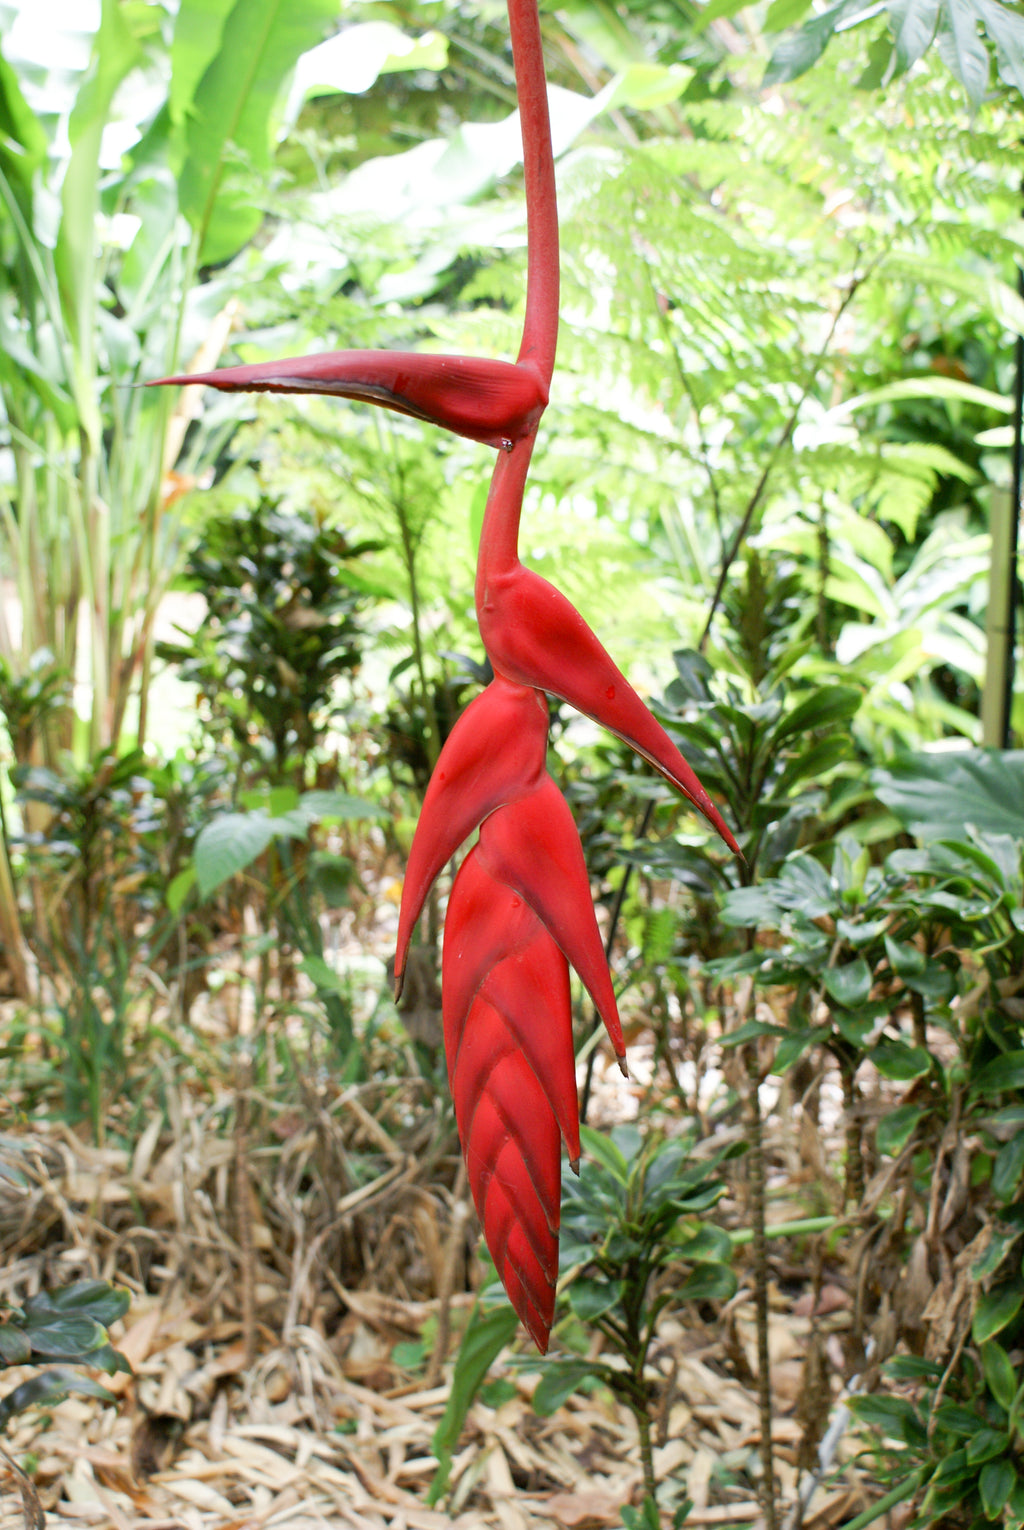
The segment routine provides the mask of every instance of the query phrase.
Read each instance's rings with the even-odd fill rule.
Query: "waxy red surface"
[[[546,770],[548,710],[545,692],[553,693],[616,734],[647,760],[700,811],[735,852],[736,841],[687,762],[567,598],[518,559],[518,533],[529,463],[552,378],[558,329],[559,271],[557,201],[537,0],[507,0],[523,136],[528,242],[527,302],[522,342],[516,363],[470,357],[346,351],[161,380],[238,391],[315,392],[366,401],[437,425],[498,450],[477,557],[476,606],[482,639],[496,678],[462,715],[444,745],[426,794],[403,885],[396,958],[396,985],[400,993],[411,938],[433,882],[476,828],[480,835],[455,877],[447,908],[442,965],[442,1000],[448,1072],[471,1191],[495,1265],[516,1311],[540,1350],[546,1350],[554,1313],[557,1274],[562,1142],[576,1170],[580,1151],[569,976],[571,964],[591,995],[620,1061],[625,1051],[612,981],[595,917],[583,852],[570,810]]]

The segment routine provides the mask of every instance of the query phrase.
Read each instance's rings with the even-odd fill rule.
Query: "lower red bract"
[[[457,1123],[473,1197],[493,1260],[514,1308],[542,1352],[546,1350],[553,1314],[557,1275],[563,1135],[574,1161],[580,1154],[568,968],[564,957],[536,915],[511,888],[489,875],[475,847],[466,857],[453,885],[446,918],[442,970],[442,995],[446,1054]]]

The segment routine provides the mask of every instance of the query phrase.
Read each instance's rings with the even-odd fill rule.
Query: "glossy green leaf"
[[[879,1395],[852,1397],[849,1406],[857,1418],[881,1431],[886,1437],[910,1444],[920,1444],[927,1438],[926,1430],[916,1409],[906,1398]]]
[[[971,824],[984,833],[1009,834],[1024,841],[1024,751],[971,750],[952,754],[905,756],[884,767],[877,767],[871,772],[872,783],[881,801],[918,837],[927,839],[942,838],[952,834],[962,838],[965,824]]]
[[[1024,1130],[1002,1146],[996,1157],[992,1171],[991,1187],[994,1195],[1005,1202],[1014,1196],[1024,1171]]]
[[[252,864],[268,847],[275,837],[277,821],[260,812],[222,814],[204,827],[196,839],[194,858],[200,898],[206,899],[226,881]]]
[[[172,121],[177,127],[184,124],[191,109],[201,80],[221,48],[225,24],[236,0],[181,0],[176,17],[170,54],[171,78],[168,101]]]
[[[932,1071],[933,1063],[930,1055],[925,1049],[898,1043],[880,1045],[872,1050],[871,1061],[882,1077],[901,1082],[907,1082],[926,1076]]]
[[[1006,84],[1012,86],[1024,96],[1024,18],[1019,12],[997,0],[974,0],[984,26],[996,47],[997,65],[1000,76]]]
[[[82,1280],[52,1291],[43,1291],[25,1301],[24,1311],[33,1318],[44,1319],[51,1314],[69,1314],[88,1317],[105,1326],[123,1317],[129,1309],[131,1300],[130,1294],[125,1288],[112,1286],[105,1280]]]
[[[994,1231],[986,1248],[980,1258],[971,1267],[971,1278],[979,1282],[987,1279],[997,1271],[1009,1252],[1018,1241],[1021,1235],[1019,1230],[1004,1232]]]
[[[873,980],[872,971],[865,959],[859,957],[853,961],[826,970],[822,978],[827,993],[835,1002],[847,1008],[855,1009],[865,1003],[869,996]]]
[[[775,86],[794,79],[805,73],[820,57],[840,24],[865,10],[864,0],[840,0],[795,31],[789,34],[778,44],[773,52],[763,80],[764,87]]]
[[[933,41],[936,31],[940,8],[940,0],[887,0],[887,10],[900,73],[904,72],[921,58]]]
[[[581,1127],[581,1144],[588,1158],[594,1159],[616,1181],[623,1186],[628,1182],[629,1167],[626,1157],[610,1138],[587,1127]]]
[[[621,1299],[624,1291],[624,1282],[606,1279],[581,1277],[571,1283],[568,1294],[573,1313],[584,1322],[591,1322],[614,1308]]]
[[[103,1326],[87,1317],[64,1316],[47,1321],[30,1321],[25,1323],[24,1328],[34,1354],[45,1359],[74,1361],[87,1359],[91,1352],[99,1350],[106,1342],[106,1332]]]
[[[28,1339],[15,1322],[0,1322],[0,1366],[13,1366],[27,1363],[31,1356],[31,1346]]]
[[[368,801],[340,791],[313,790],[301,793],[296,806],[313,822],[371,821],[387,816],[386,810]]]
[[[939,41],[940,50],[946,63],[963,84],[972,106],[977,109],[983,99],[990,75],[990,59],[983,40],[978,33],[979,13],[973,0],[943,0],[944,15],[948,25]]]
[[[179,178],[180,207],[200,238],[200,260],[208,265],[228,259],[252,238],[263,220],[259,184],[269,176],[276,131],[283,114],[282,89],[299,56],[321,41],[337,14],[337,0],[237,0],[224,18],[218,46],[195,87],[185,125],[185,156]],[[207,51],[217,23],[212,21],[202,42]],[[190,67],[194,67],[198,48],[189,52]]]
[[[990,1341],[980,1346],[980,1352],[985,1379],[992,1394],[1001,1407],[1008,1412],[1013,1405],[1018,1387],[1016,1371],[1005,1350],[1000,1344],[994,1341]]]
[[[983,1066],[973,1081],[974,1088],[980,1092],[999,1093],[1024,1088],[1024,1050],[1019,1049],[1004,1053],[992,1059]]]
[[[1007,1327],[1016,1317],[1024,1300],[1024,1283],[1001,1287],[994,1291],[980,1293],[977,1299],[973,1321],[973,1337],[977,1343],[983,1344]]]
[[[194,865],[189,865],[176,875],[168,884],[165,898],[168,910],[175,917],[180,913],[190,893],[196,882],[196,873]]]
[[[737,1280],[733,1271],[727,1267],[716,1263],[697,1264],[674,1294],[679,1301],[727,1301],[734,1295],[737,1288]]]
[[[887,934],[884,939],[886,954],[891,967],[896,975],[905,981],[909,978],[916,978],[924,972],[928,959],[925,951],[908,941],[897,941]]]
[[[828,1032],[820,1027],[810,1027],[788,1033],[779,1042],[771,1067],[771,1072],[781,1075],[811,1048],[815,1044],[823,1039]]]
[[[919,1122],[925,1113],[923,1107],[912,1105],[903,1105],[883,1115],[879,1121],[876,1133],[876,1145],[879,1153],[895,1157],[900,1153],[911,1139]]]
[[[570,1359],[554,1361],[545,1366],[541,1379],[533,1394],[532,1404],[535,1412],[542,1417],[549,1416],[562,1406],[581,1384],[594,1376],[594,1363],[584,1360]]]
[[[863,693],[854,687],[836,686],[816,690],[790,711],[774,731],[773,738],[776,745],[816,729],[837,728],[851,722],[863,699]]]
[[[680,1231],[676,1239],[680,1257],[690,1261],[712,1262],[718,1264],[727,1264],[732,1256],[732,1241],[725,1229],[705,1224],[689,1235],[685,1230]]]
[[[31,1406],[53,1408],[73,1394],[91,1397],[109,1403],[118,1401],[108,1390],[91,1378],[63,1368],[51,1368],[29,1378],[0,1398],[0,1430],[13,1417]]]
[[[1011,1461],[1004,1458],[988,1462],[984,1467],[979,1478],[979,1490],[985,1514],[989,1520],[996,1520],[1002,1512],[1017,1481],[1017,1474]]]
[[[1010,1443],[1007,1432],[983,1427],[968,1440],[966,1448],[968,1461],[975,1465],[994,1459],[1006,1451]]]

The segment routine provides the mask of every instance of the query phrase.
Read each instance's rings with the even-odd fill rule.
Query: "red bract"
[[[625,1049],[612,983],[591,900],[589,878],[579,837],[568,806],[551,777],[546,774],[536,790],[490,815],[481,826],[477,853],[484,868],[497,880],[513,888],[533,909],[588,989],[603,1020],[618,1058],[624,1058]]]
[[[429,784],[406,867],[395,958],[395,981],[399,996],[411,936],[433,882],[470,834],[497,808],[535,790],[546,769],[548,710],[545,696],[532,688],[521,687],[498,676],[459,718],[444,745]]]
[[[476,847],[466,857],[453,885],[446,918],[442,970],[445,1047],[457,1123],[474,1201],[496,1267],[516,1311],[542,1353],[546,1350],[554,1309],[560,1212],[560,1136],[575,1168],[580,1151],[568,970],[565,958],[534,912],[513,890],[488,872]]]
[[[506,450],[534,431],[548,399],[547,385],[535,364],[529,361],[517,363],[461,356],[354,350],[227,368],[209,373],[169,377],[152,384],[207,385],[226,392],[247,391],[323,394],[368,402],[439,425],[469,439]]]
[[[484,645],[496,670],[521,685],[538,687],[558,696],[620,737],[681,791],[710,822],[732,850],[738,853],[737,843],[691,767],[612,660],[594,633],[566,597],[546,580],[517,562],[511,570],[478,580],[477,614]]]
[[[481,834],[455,878],[447,911],[442,968],[445,1046],[456,1117],[473,1196],[498,1273],[519,1316],[543,1352],[554,1314],[560,1198],[560,1136],[576,1169],[579,1141],[568,968],[574,966],[602,1017],[621,1065],[624,1047],[614,992],[592,904],[583,850],[569,809],[546,770],[547,690],[623,738],[687,797],[734,851],[737,843],[689,765],[566,597],[518,560],[518,533],[528,467],[552,375],[557,337],[559,277],[557,205],[537,0],[508,0],[523,140],[528,242],[527,298],[522,342],[516,364],[465,357],[347,351],[163,380],[237,390],[328,393],[381,405],[499,449],[482,532],[476,587],[477,616],[496,679],[461,717],[444,746],[425,797],[403,888],[395,961],[399,992],[412,933],[436,876],[478,826]]]

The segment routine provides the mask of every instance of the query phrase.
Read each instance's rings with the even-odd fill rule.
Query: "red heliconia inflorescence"
[[[556,695],[619,736],[648,761],[700,811],[735,852],[737,843],[689,765],[564,594],[519,561],[518,534],[528,468],[553,373],[558,324],[559,274],[557,203],[537,0],[507,0],[523,137],[528,239],[527,303],[522,342],[516,363],[456,356],[346,351],[163,380],[235,391],[316,392],[375,403],[498,449],[481,537],[475,595],[480,632],[496,678],[466,710],[443,745],[418,821],[403,887],[395,967],[399,995],[412,935],[434,880],[475,829],[480,834],[454,879],[446,915],[442,967],[442,999],[447,1066],[470,1187],[492,1257],[513,1305],[541,1352],[546,1349],[553,1319],[558,1265],[561,1144],[577,1171],[580,1149],[569,979],[573,967],[601,1015],[621,1066],[625,1050],[614,992],[592,902],[583,852],[570,810],[547,771],[548,693]]]

